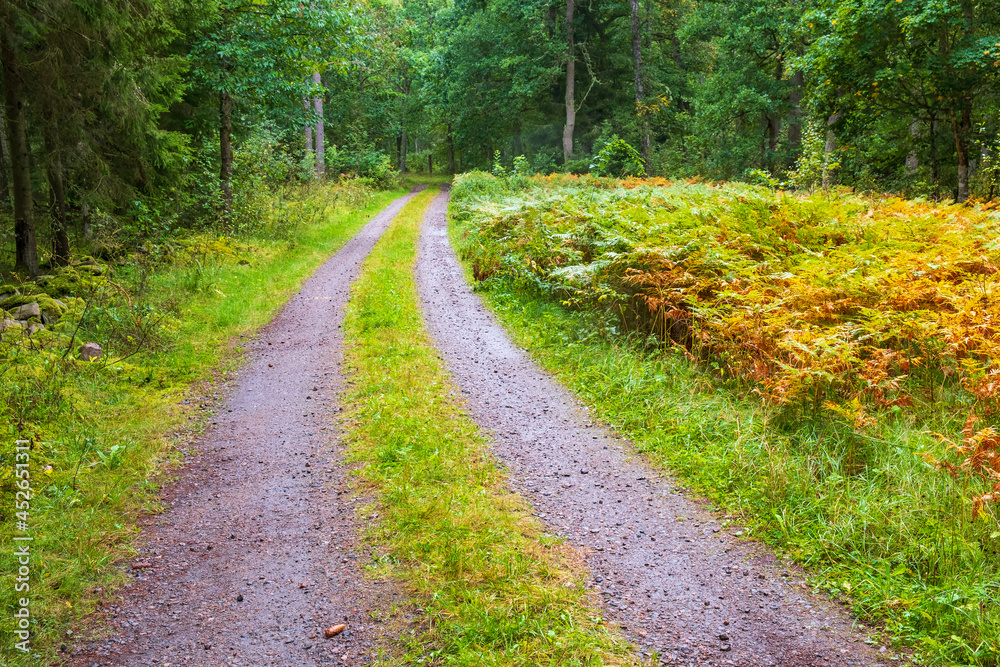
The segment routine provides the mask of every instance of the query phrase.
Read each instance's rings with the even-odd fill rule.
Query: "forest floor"
[[[361,264],[409,197],[389,206],[322,267],[256,339],[228,398],[165,499],[169,510],[148,520],[133,567],[136,581],[126,589],[121,603],[105,611],[114,636],[79,644],[70,665],[276,665],[365,664],[378,660],[382,648],[391,649],[398,623],[383,623],[404,599],[397,585],[366,574],[364,524],[356,509],[369,500],[354,492],[337,423],[345,383],[341,326],[351,284],[361,272]],[[487,434],[494,455],[504,462],[507,486],[526,500],[548,535],[564,540],[586,565],[587,593],[614,623],[610,632],[630,638],[644,659],[670,664],[763,666],[878,665],[899,657],[870,646],[850,616],[826,599],[809,594],[802,574],[778,559],[767,547],[738,538],[739,527],[726,524],[632,450],[631,444],[590,419],[582,405],[515,346],[469,286],[448,242],[445,191],[432,202],[426,214],[416,265],[416,279],[427,327],[473,421]],[[331,640],[324,639],[323,628],[345,622],[348,630]]]

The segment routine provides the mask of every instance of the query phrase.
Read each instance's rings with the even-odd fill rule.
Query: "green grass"
[[[505,489],[503,472],[490,454],[485,439],[466,415],[424,329],[412,271],[422,213],[436,192],[428,191],[411,201],[373,251],[354,290],[346,321],[349,376],[354,385],[347,398],[351,456],[359,463],[362,486],[376,498],[366,513],[377,512],[378,520],[370,536],[384,575],[390,571],[401,578],[424,615],[419,629],[404,637],[403,653],[387,661],[391,664],[482,665],[616,665],[634,662],[627,645],[610,634],[584,588],[584,572],[572,551],[545,532],[523,500]]]
[[[12,625],[14,561],[12,557],[12,487],[7,458],[3,460],[2,488],[3,536],[0,562],[0,665],[37,664],[56,659],[67,628],[81,634],[81,619],[97,608],[98,602],[127,580],[118,563],[129,556],[139,516],[158,509],[156,492],[170,476],[171,464],[202,425],[221,390],[215,383],[239,365],[238,341],[266,324],[308,275],[403,190],[355,198],[349,206],[335,200],[337,186],[310,192],[281,207],[283,217],[308,204],[320,213],[280,240],[261,238],[223,239],[204,237],[186,240],[174,258],[146,272],[139,266],[120,266],[115,282],[136,293],[145,281],[144,302],[129,305],[97,292],[92,297],[93,307],[77,341],[100,340],[106,343],[108,364],[88,364],[61,358],[74,322],[60,323],[61,331],[44,332],[31,344],[9,349],[0,396],[0,434],[11,446],[16,438],[32,438],[31,569],[32,652],[25,655],[13,649]],[[127,327],[146,309],[150,311],[157,343],[120,362],[132,349],[136,332]]]
[[[920,418],[897,411],[865,431],[825,414],[768,407],[740,383],[719,381],[708,371],[694,367],[684,354],[652,345],[646,336],[614,335],[599,312],[566,309],[556,298],[521,281],[492,278],[478,284],[488,302],[523,347],[591,407],[592,413],[632,440],[654,465],[670,470],[694,490],[709,497],[724,512],[746,524],[748,534],[788,553],[813,572],[816,586],[848,600],[863,621],[884,629],[884,634],[898,646],[914,647],[918,661],[930,664],[996,666],[1000,657],[1000,533],[994,520],[971,521],[963,490],[954,480],[927,465],[917,454],[940,446],[926,431],[928,424],[959,426],[964,415],[954,415],[952,407],[939,402],[924,406]],[[468,222],[452,220],[452,240],[460,248],[477,236],[465,234]]]

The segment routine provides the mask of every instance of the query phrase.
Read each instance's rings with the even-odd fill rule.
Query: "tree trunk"
[[[916,141],[919,136],[920,125],[918,120],[912,120],[909,129],[911,137],[914,141],[914,147],[907,155],[905,159],[905,172],[911,178],[917,175],[919,168],[919,159],[916,147]]]
[[[839,111],[830,116],[827,121],[827,128],[822,177],[822,184],[823,188],[827,188],[836,182],[836,178],[839,168],[834,162],[832,165],[832,156],[837,146],[836,135],[832,127],[838,122],[841,115]]]
[[[573,140],[576,113],[575,104],[575,51],[573,29],[573,25],[575,5],[575,0],[567,0],[566,11],[566,38],[567,42],[566,89],[565,97],[566,119],[563,135],[563,142],[564,164],[568,163],[573,154]]]
[[[957,117],[953,110],[951,119],[955,140],[957,157],[958,179],[958,188],[956,202],[963,202],[967,200],[969,195],[969,180],[970,172],[969,137],[972,131],[971,110],[971,104],[963,106]]]
[[[67,226],[65,193],[61,149],[55,111],[51,104],[44,104],[43,109],[45,117],[44,126],[44,144],[48,159],[47,170],[47,175],[50,187],[50,204],[53,238],[53,259],[55,263],[62,265],[68,264],[70,259],[70,247]]]
[[[940,177],[937,144],[938,121],[932,117],[930,123],[930,131],[929,142],[931,166],[931,178],[935,191],[935,200],[940,200]]]
[[[10,161],[6,130],[6,123],[4,118],[3,107],[5,105],[0,104],[0,210],[6,210],[8,200],[10,196],[10,183],[8,173]]]
[[[220,93],[220,184],[223,201],[225,224],[229,225],[233,201],[233,197],[231,181],[234,157],[232,143],[232,101],[229,93],[224,91]]]
[[[520,121],[516,121],[514,128],[514,132],[512,150],[513,157],[523,156],[522,130]]]
[[[31,176],[30,153],[22,76],[19,65],[15,34],[7,29],[0,37],[0,58],[2,62],[5,111],[10,152],[14,207],[15,264],[17,270],[26,271],[32,278],[38,275],[38,262]]]
[[[431,175],[433,174],[433,158],[432,153],[428,153],[428,174]]]
[[[781,126],[780,114],[776,112],[765,114],[765,118],[767,125],[767,152],[771,154],[771,160],[773,165],[773,155],[777,150]],[[784,63],[782,58],[779,54],[775,65],[774,78],[776,82],[781,82],[784,77]]]
[[[314,134],[315,140],[316,173],[318,177],[323,177],[325,170],[325,149],[324,130],[323,107],[323,96],[318,96],[313,98],[313,107],[317,117]],[[319,72],[314,72],[312,76],[313,83],[319,87],[321,84],[321,77]]]
[[[781,127],[781,121],[779,116],[775,114],[767,116],[768,142],[768,151],[773,154],[777,151],[778,143]]]
[[[405,127],[402,129],[401,142],[401,147],[399,163],[400,171],[402,173],[407,173],[407,161],[408,139],[407,133]]]
[[[651,143],[650,129],[648,116],[642,106],[645,97],[642,55],[642,38],[639,14],[639,0],[629,0],[631,19],[631,29],[633,60],[634,88],[636,111],[640,118],[641,138],[641,153],[644,165],[648,165]]]
[[[789,93],[789,98],[790,106],[788,132],[787,137],[792,150],[797,154],[801,146],[802,134],[802,124],[801,120],[802,116],[801,106],[802,92],[804,84],[804,73],[800,70],[796,70],[791,78],[791,82],[792,86]]]
[[[452,133],[451,124],[449,123],[447,127],[448,135],[448,147],[449,165],[448,167],[449,173],[455,174],[455,158],[454,141]]]
[[[91,209],[89,204],[83,204],[81,208],[81,214],[82,230],[84,237],[88,240],[93,240],[94,237],[91,213]]]
[[[308,151],[314,150],[313,135],[313,126],[307,122],[304,127],[305,150]],[[308,97],[303,97],[303,105],[307,115],[311,110],[311,105]]]

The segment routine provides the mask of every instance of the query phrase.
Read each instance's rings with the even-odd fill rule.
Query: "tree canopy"
[[[4,134],[0,146],[0,207],[18,271],[37,275],[40,263],[66,261],[72,236],[105,224],[138,239],[155,228],[217,224],[237,230],[248,171],[264,172],[273,182],[361,176],[383,184],[397,171],[491,168],[498,150],[501,164],[539,171],[590,172],[604,148],[625,144],[639,151],[646,175],[755,180],[785,187],[845,186],[959,200],[996,197],[1000,164],[1000,6],[989,0],[631,0],[627,3],[595,0],[417,0],[356,2],[259,0],[9,0],[0,10]]]

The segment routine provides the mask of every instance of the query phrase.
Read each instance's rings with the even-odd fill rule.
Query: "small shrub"
[[[641,155],[632,146],[616,135],[612,135],[607,144],[599,151],[590,167],[592,172],[596,175],[617,178],[646,176],[646,172]]]

